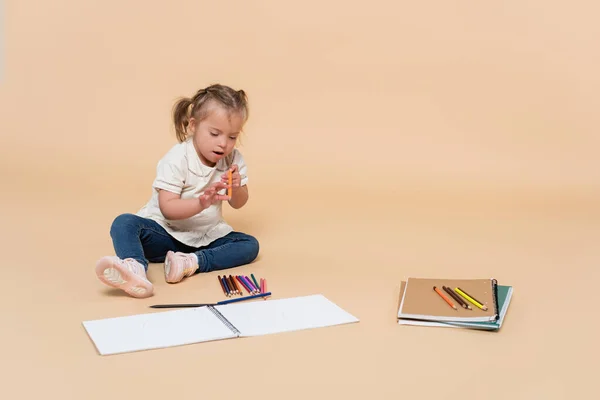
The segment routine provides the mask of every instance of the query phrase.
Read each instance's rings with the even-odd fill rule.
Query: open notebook
[[[359,322],[358,319],[320,294],[300,297],[263,301],[243,302],[221,305],[190,308],[88,321],[84,321],[83,325],[101,355],[106,355],[161,348],[218,340],[273,334]]]
[[[461,328],[476,329],[494,331],[498,331],[502,326],[512,298],[513,290],[513,286],[499,285],[497,287],[497,296],[499,313],[499,317],[497,321],[480,322],[438,321],[424,320],[404,318],[398,318],[398,324],[403,325],[410,325],[436,327],[448,327]],[[402,281],[401,283],[399,299],[399,304],[401,303],[404,293],[406,285],[406,281]]]

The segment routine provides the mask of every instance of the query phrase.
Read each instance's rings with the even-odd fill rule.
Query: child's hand
[[[205,190],[201,196],[199,197],[199,201],[203,209],[205,209],[221,201],[228,200],[229,198],[226,194],[222,195],[218,194],[219,191],[228,187],[227,183],[220,182],[216,182]]]
[[[229,174],[229,170],[233,171],[232,172],[232,188],[235,189],[240,187],[241,185],[241,176],[240,176],[237,164],[232,164],[232,165],[228,171],[222,175],[221,181],[226,184],[228,184]]]

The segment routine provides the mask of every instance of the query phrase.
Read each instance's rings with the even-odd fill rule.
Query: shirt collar
[[[232,161],[233,153],[228,156],[223,158],[218,161],[215,167],[210,167],[203,164],[198,155],[193,143],[193,138],[191,137],[185,141],[187,164],[189,171],[198,176],[206,178],[216,171],[223,172],[227,170]]]

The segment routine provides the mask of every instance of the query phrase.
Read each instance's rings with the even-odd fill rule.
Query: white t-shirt
[[[181,195],[181,199],[199,198],[203,191],[210,185],[221,180],[221,176],[226,172],[231,164],[237,164],[242,186],[247,184],[247,168],[241,153],[235,148],[228,157],[219,160],[215,167],[208,167],[202,163],[195,149],[191,137],[184,142],[174,145],[158,163],[156,177],[153,183],[153,193],[148,203],[138,211],[137,215],[154,220],[176,239],[183,243],[193,247],[198,247],[207,245],[213,241],[224,236],[233,231],[232,227],[225,222],[222,215],[222,203],[220,202],[187,219],[181,220],[167,220],[160,210],[158,200],[158,189],[166,190]]]

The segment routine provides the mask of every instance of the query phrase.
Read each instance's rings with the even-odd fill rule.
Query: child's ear
[[[188,124],[187,128],[190,133],[195,133],[197,126],[197,122],[195,118],[191,117],[188,122]]]

